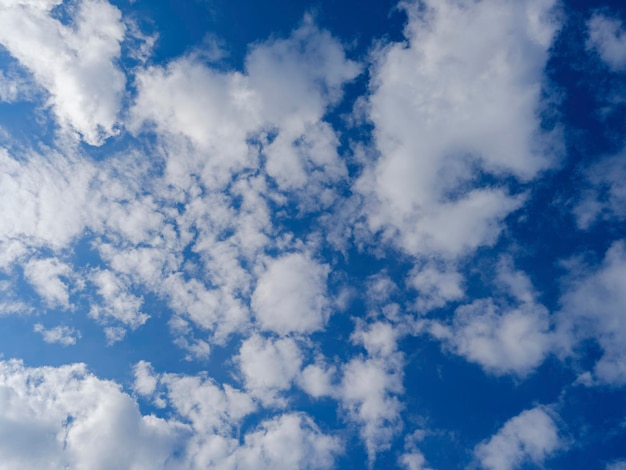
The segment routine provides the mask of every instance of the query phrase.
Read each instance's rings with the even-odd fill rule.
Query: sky
[[[251,0],[0,0],[0,469],[405,469],[626,469],[626,5],[618,1],[560,0],[255,1]]]

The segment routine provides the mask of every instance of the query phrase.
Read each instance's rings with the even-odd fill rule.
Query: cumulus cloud
[[[626,249],[623,241],[617,241],[608,249],[602,262],[597,268],[575,269],[572,275],[572,279],[566,286],[561,300],[562,310],[558,316],[559,336],[566,350],[570,352],[580,342],[586,339],[596,340],[603,352],[593,369],[594,376],[598,383],[621,385],[626,384],[626,346],[623,340],[626,334],[626,320],[623,314],[626,303],[626,292],[623,288],[626,277]]]
[[[70,266],[55,259],[45,258],[41,259],[32,259],[24,265],[24,273],[26,278],[33,286],[37,292],[46,302],[50,306],[59,306],[66,309],[70,307],[69,300],[69,293],[67,284],[61,279],[61,275],[67,277],[71,275],[72,271]]]
[[[26,247],[31,244],[58,249],[66,246],[83,230],[89,219],[85,208],[88,198],[90,182],[96,171],[92,165],[74,158],[62,156],[52,151],[45,157],[35,154],[13,157],[4,149],[0,149],[0,210],[6,219],[0,230],[0,242],[3,246],[3,253],[0,259],[0,266],[7,267],[27,252]]]
[[[68,7],[71,20],[71,25],[63,25],[51,12],[56,7],[60,8],[61,0],[29,2],[23,1],[5,0],[0,3],[0,43],[27,69],[32,73],[38,84],[48,91],[50,103],[61,127],[77,132],[88,143],[99,146],[108,137],[116,133],[117,116],[125,88],[125,76],[116,63],[120,56],[120,44],[123,40],[125,31],[120,11],[104,0],[85,0],[77,3],[76,8]]]
[[[361,344],[367,351],[368,355],[355,357],[342,367],[342,378],[335,393],[347,415],[348,419],[360,426],[360,435],[365,445],[370,467],[374,464],[377,453],[389,449],[391,440],[402,427],[402,422],[400,413],[403,407],[399,397],[403,392],[403,373],[404,359],[403,354],[397,351],[397,333],[390,324],[377,322],[355,332],[351,339],[357,344]]]
[[[495,283],[500,286],[500,297],[479,299],[456,309],[450,326],[437,321],[431,324],[431,333],[442,341],[454,352],[480,365],[487,371],[498,375],[511,373],[523,377],[539,366],[554,347],[554,340],[549,313],[545,307],[536,301],[536,294],[529,279],[523,272],[513,269],[510,259],[503,258],[499,264],[495,278]],[[513,300],[507,300],[507,294]]]
[[[91,280],[95,286],[98,294],[101,298],[102,302],[94,303],[90,311],[90,316],[101,322],[106,323],[112,320],[120,323],[125,326],[135,329],[146,322],[149,316],[141,311],[143,300],[130,292],[126,283],[112,272],[108,270],[97,270],[92,273]]]
[[[183,428],[175,422],[167,422],[152,416],[142,416],[136,403],[114,383],[99,379],[88,373],[84,365],[73,365],[59,367],[27,368],[19,361],[0,362],[0,436],[0,456],[6,468],[40,468],[44,469],[77,468],[107,469],[112,468],[164,468],[168,456],[174,450]]]
[[[582,197],[574,208],[574,213],[578,227],[582,229],[590,229],[597,220],[624,220],[626,216],[626,171],[626,160],[623,152],[616,155],[602,159],[583,171],[587,186],[582,192]]]
[[[509,470],[520,468],[527,462],[540,465],[549,457],[564,446],[564,442],[559,436],[558,428],[549,410],[542,407],[538,407],[525,411],[508,421],[504,425],[495,435],[479,444],[474,451],[474,455],[483,468],[491,470]]]
[[[433,309],[442,307],[449,302],[460,300],[464,297],[463,282],[463,276],[455,270],[452,266],[441,265],[431,262],[420,266],[416,266],[409,275],[407,282],[408,286],[414,288],[418,293],[415,306],[419,312],[425,312]]]
[[[589,35],[587,43],[588,48],[596,50],[604,62],[605,62],[613,69],[617,71],[622,71],[626,69],[626,32],[620,20],[599,13],[595,13],[588,22]]]
[[[285,414],[273,420],[264,422],[258,430],[245,436],[245,443],[233,455],[227,468],[248,469],[252,470],[261,469],[273,470],[278,469],[308,469],[312,470],[333,468],[336,455],[343,449],[338,438],[323,434],[311,419],[302,414]]]
[[[18,361],[0,362],[0,437],[0,456],[5,467],[55,469],[61,468],[94,469],[126,468],[137,469],[217,468],[222,469],[329,469],[334,467],[335,458],[342,450],[341,440],[323,433],[309,416],[299,413],[287,413],[263,421],[244,435],[240,441],[236,436],[235,424],[254,409],[251,399],[244,394],[227,386],[219,387],[206,378],[168,374],[152,374],[147,363],[142,363],[135,368],[139,375],[151,374],[156,382],[140,391],[142,395],[153,393],[155,387],[162,388],[166,398],[172,404],[175,415],[166,420],[140,414],[139,405],[114,382],[100,379],[90,374],[82,364],[54,367],[28,368]]]
[[[446,256],[456,256],[482,245],[492,244],[501,232],[503,219],[522,204],[521,196],[510,195],[503,186],[481,186],[478,181],[481,174],[512,175],[525,182],[551,164],[547,144],[550,138],[540,133],[537,110],[540,105],[543,70],[556,26],[551,20],[552,0],[531,2],[499,1],[432,1],[404,4],[410,21],[405,30],[406,42],[385,46],[376,55],[367,110],[374,127],[375,142],[381,156],[364,171],[356,186],[366,199],[365,211],[370,229],[394,241],[410,253],[440,253]]]
[[[41,334],[46,343],[57,343],[64,346],[68,346],[76,344],[77,339],[81,337],[80,332],[71,327],[63,326],[59,326],[47,329],[40,323],[36,323],[34,326],[34,331]]]
[[[251,299],[251,305],[260,327],[284,335],[292,332],[299,333],[307,333],[322,329],[326,322],[329,314],[329,304],[326,291],[326,281],[330,266],[320,264],[313,260],[307,254],[293,253],[270,261],[266,272],[261,275]]]
[[[247,390],[267,404],[283,402],[279,396],[280,392],[288,390],[299,372],[302,364],[302,354],[294,339],[288,338],[273,340],[264,338],[259,335],[253,335],[242,343],[237,360]]]

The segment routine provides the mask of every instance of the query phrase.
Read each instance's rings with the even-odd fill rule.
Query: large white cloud
[[[552,37],[556,29],[550,17],[554,1],[432,1],[404,4],[410,21],[405,29],[406,42],[386,46],[376,53],[371,82],[372,91],[367,106],[380,156],[364,173],[356,186],[365,197],[367,221],[371,230],[379,231],[411,253],[437,252],[447,256],[453,256],[495,241],[501,230],[504,217],[521,205],[522,199],[508,194],[505,188],[496,186],[479,186],[481,171],[496,175],[512,175],[526,182],[550,164],[546,137],[539,132],[538,109],[540,105],[543,71]]]
[[[559,435],[559,431],[551,412],[547,408],[537,407],[526,411],[508,421],[504,425],[495,435],[479,444],[474,451],[475,456],[482,468],[490,470],[510,470],[521,468],[528,461],[540,466],[546,459],[564,446],[564,441]]]
[[[117,118],[125,88],[125,75],[117,66],[125,31],[119,10],[104,0],[85,0],[77,3],[76,8],[70,9],[71,25],[65,25],[53,16],[52,10],[61,4],[62,0],[38,1],[34,2],[10,0],[3,0],[0,4],[0,43],[26,68],[32,73],[35,79],[50,95],[49,102],[62,128],[78,132],[85,141],[93,145],[99,145],[108,137],[116,133]]]

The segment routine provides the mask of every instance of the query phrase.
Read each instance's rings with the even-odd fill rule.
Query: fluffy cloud
[[[243,342],[237,359],[245,383],[246,389],[266,403],[282,403],[278,395],[282,391],[288,390],[299,372],[302,362],[302,353],[293,339],[289,338],[279,339],[275,341],[254,335]]]
[[[321,265],[303,253],[293,253],[270,261],[266,272],[261,275],[251,299],[251,304],[260,327],[281,334],[287,334],[291,332],[306,333],[321,329],[325,324],[329,314],[329,308],[326,291],[326,280],[329,270],[328,265]]]
[[[380,156],[364,173],[356,186],[366,198],[366,214],[370,230],[379,231],[411,253],[439,252],[447,256],[454,256],[495,241],[501,230],[503,218],[522,204],[520,197],[509,195],[504,187],[479,185],[480,174],[512,175],[523,181],[529,180],[550,164],[546,143],[550,139],[540,133],[537,112],[540,102],[543,70],[556,26],[550,17],[554,2],[548,0],[531,2],[499,1],[433,1],[405,4],[409,20],[405,33],[407,41],[382,48],[376,55],[368,107],[369,116],[374,126],[374,137]]]
[[[499,284],[501,297],[481,299],[456,308],[451,326],[436,321],[431,324],[431,333],[443,341],[453,351],[471,361],[479,364],[487,371],[497,374],[512,373],[522,377],[529,373],[542,363],[546,356],[553,350],[554,342],[549,313],[545,307],[535,301],[536,295],[529,279],[524,273],[514,270],[509,259],[504,258],[500,261],[494,283]],[[512,302],[506,299],[507,295],[513,298]]]
[[[449,302],[462,299],[464,295],[463,284],[463,277],[452,267],[444,265],[439,265],[431,262],[421,266],[416,266],[410,274],[408,279],[407,284],[418,292],[418,297],[416,301],[416,307],[418,311],[423,312],[433,309],[442,307]]]
[[[361,344],[367,351],[367,357],[355,357],[343,366],[341,382],[335,392],[347,414],[348,419],[360,425],[360,435],[365,445],[370,465],[375,462],[376,454],[389,448],[392,439],[402,426],[400,414],[403,406],[398,396],[403,393],[403,373],[404,359],[403,354],[397,351],[397,333],[391,325],[380,321],[356,331],[351,340],[357,344]]]
[[[231,174],[250,168],[257,168],[260,164],[257,146],[249,146],[249,139],[254,138],[262,146],[268,175],[273,178],[281,189],[292,190],[309,186],[313,192],[325,191],[324,183],[345,176],[346,170],[336,154],[337,139],[332,128],[322,120],[328,105],[338,100],[343,84],[357,75],[358,65],[346,59],[341,44],[327,32],[319,30],[309,18],[288,38],[271,40],[254,46],[246,58],[244,72],[226,72],[204,65],[192,55],[170,63],[166,68],[152,67],[138,74],[136,80],[139,93],[132,114],[131,128],[137,131],[150,125],[155,126],[166,139],[171,152],[175,152],[175,158],[168,158],[166,174],[169,181],[182,187],[189,186],[190,175],[198,175],[203,184],[210,188],[219,189],[229,182]]]
[[[0,266],[7,267],[26,252],[25,245],[44,246],[59,250],[79,235],[89,221],[89,217],[85,208],[88,198],[90,183],[96,171],[94,167],[87,162],[82,162],[75,158],[62,156],[55,152],[51,152],[45,157],[35,154],[30,154],[13,157],[4,149],[0,149],[0,212],[4,215],[5,221],[0,229],[0,242],[3,246],[3,254],[0,258]]]
[[[70,9],[71,25],[65,25],[53,16],[52,10],[62,4],[60,0],[45,0],[34,2],[3,0],[0,4],[0,43],[26,68],[32,73],[35,79],[50,95],[49,101],[61,127],[78,132],[87,143],[98,145],[116,132],[117,117],[125,87],[125,77],[116,64],[120,56],[120,44],[124,38],[125,28],[121,21],[121,12],[104,0],[85,0],[78,3],[75,9]]]
[[[626,216],[626,171],[626,160],[622,151],[620,154],[603,159],[583,171],[588,186],[582,193],[582,197],[574,209],[574,213],[579,229],[589,229],[598,219],[613,220],[624,220]]]
[[[143,300],[130,292],[126,283],[112,272],[108,270],[96,270],[91,277],[92,282],[93,282],[102,301],[93,304],[90,312],[90,316],[99,321],[105,323],[113,320],[134,329],[142,325],[150,317],[140,310]]]
[[[562,308],[558,318],[560,337],[568,352],[584,339],[595,339],[604,353],[594,367],[594,377],[600,383],[619,385],[626,385],[626,346],[623,340],[626,334],[626,319],[623,313],[626,306],[626,292],[623,288],[626,277],[626,249],[623,241],[613,243],[607,252],[601,265],[593,269],[575,269],[572,274],[573,278],[567,286],[561,300]]]
[[[180,425],[140,414],[137,404],[114,383],[99,379],[88,373],[83,365],[74,365],[57,368],[27,368],[17,361],[0,362],[0,436],[0,457],[5,468],[33,468],[52,469],[65,468],[88,469],[130,468],[164,468],[168,456],[174,449],[183,429]]]
[[[476,458],[483,468],[491,470],[509,470],[520,468],[527,462],[531,462],[537,465],[541,465],[545,459],[563,447],[564,443],[559,435],[557,426],[548,409],[537,407],[526,411],[506,422],[498,432],[490,438],[477,446],[474,452]]]
[[[65,326],[59,326],[47,329],[40,323],[34,324],[34,331],[41,334],[45,342],[50,343],[57,343],[65,346],[74,345],[81,336],[80,332],[79,332],[73,328]]]
[[[69,296],[68,287],[59,276],[69,276],[71,273],[71,267],[54,259],[32,259],[24,265],[24,273],[26,278],[33,286],[39,295],[51,306],[57,305],[66,309],[69,308]]]
[[[3,468],[30,468],[55,469],[61,468],[94,469],[126,468],[133,469],[197,469],[211,467],[225,470],[242,469],[327,469],[333,467],[335,456],[343,450],[339,439],[323,433],[307,415],[295,413],[284,414],[265,421],[244,435],[241,442],[235,438],[234,425],[254,408],[250,399],[241,393],[227,387],[218,387],[209,380],[194,377],[163,374],[154,376],[154,387],[143,387],[142,392],[153,392],[157,383],[163,388],[178,418],[167,420],[142,415],[136,402],[113,382],[99,379],[87,372],[82,364],[58,367],[27,368],[19,361],[0,362],[0,437],[0,453]],[[144,363],[136,369],[149,369],[149,365]],[[152,374],[145,370],[138,375]]]
[[[257,409],[251,396],[227,385],[219,386],[211,378],[170,374],[155,374],[149,363],[141,362],[135,366],[135,390],[142,395],[152,398],[159,407],[170,403],[182,421],[189,424],[193,431],[185,445],[183,455],[176,459],[173,468],[255,469],[324,469],[333,467],[335,458],[343,449],[338,438],[323,433],[309,416],[301,413],[286,413],[264,421],[256,428],[245,434],[241,442],[234,436],[239,432],[241,421]]]
[[[587,46],[597,51],[604,62],[605,62],[613,69],[619,71],[626,69],[626,33],[621,22],[617,19],[608,17],[602,14],[594,14],[588,23],[589,35]]]

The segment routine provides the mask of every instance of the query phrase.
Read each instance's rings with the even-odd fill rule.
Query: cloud
[[[181,435],[182,427],[174,422],[169,423],[153,416],[142,416],[136,403],[114,383],[96,378],[87,372],[83,364],[58,367],[26,368],[20,361],[0,362],[0,446],[0,458],[6,468],[89,468],[93,469],[126,468],[164,468],[168,456],[174,450]]]
[[[564,446],[563,440],[559,437],[558,428],[549,410],[542,407],[537,407],[526,411],[508,421],[504,425],[497,433],[487,440],[480,443],[474,450],[474,455],[483,468],[491,470],[509,470],[520,468],[527,462],[531,462],[536,465],[540,465],[549,457]]]
[[[407,284],[418,292],[418,296],[416,300],[415,306],[419,312],[423,312],[442,307],[449,302],[460,300],[464,297],[463,282],[463,277],[452,266],[440,265],[433,262],[429,262],[422,266],[416,266],[411,272],[407,280]]]
[[[137,132],[155,127],[172,155],[167,157],[166,179],[180,188],[190,187],[190,175],[196,175],[206,188],[221,189],[229,183],[231,175],[247,170],[263,168],[282,191],[300,191],[299,197],[316,206],[333,198],[330,184],[347,175],[346,168],[337,155],[338,140],[332,127],[322,120],[328,107],[340,98],[343,84],[357,76],[360,67],[346,59],[342,45],[327,32],[319,30],[309,17],[288,38],[267,40],[252,47],[246,58],[244,72],[221,70],[209,67],[192,54],[172,62],[165,67],[150,67],[138,73],[136,79],[138,95],[131,113],[130,128]]]
[[[284,335],[290,333],[309,333],[323,328],[328,318],[329,312],[329,303],[327,299],[326,286],[327,277],[329,272],[329,266],[320,264],[313,260],[307,254],[297,253],[292,253],[270,261],[267,270],[260,276],[251,299],[251,305],[259,325],[263,329],[272,331]]]
[[[5,0],[0,3],[0,43],[27,69],[32,73],[38,84],[48,91],[50,104],[62,129],[76,131],[88,144],[99,145],[108,137],[116,133],[117,116],[125,88],[125,76],[116,63],[120,56],[120,44],[123,40],[125,31],[120,11],[104,0],[85,0],[77,3],[75,8],[67,7],[71,24],[64,25],[52,15],[52,9],[60,7],[61,2],[56,0],[32,2]]]
[[[609,17],[599,13],[595,13],[588,22],[589,35],[587,45],[588,49],[595,49],[606,64],[615,71],[622,71],[626,69],[626,32],[622,24],[618,19]]]
[[[572,279],[566,284],[561,300],[562,309],[557,318],[559,337],[567,353],[586,339],[595,339],[603,353],[595,365],[593,371],[596,382],[618,386],[626,384],[626,346],[623,340],[626,334],[626,321],[623,313],[626,306],[626,294],[623,286],[626,279],[626,249],[623,241],[616,241],[608,249],[601,264],[594,268],[575,267],[572,273]]]
[[[55,259],[48,258],[42,259],[30,259],[24,266],[24,273],[26,278],[33,286],[37,292],[46,302],[50,307],[59,306],[67,310],[70,307],[68,286],[61,278],[61,276],[68,277],[72,274],[72,270],[70,266]]]
[[[376,322],[371,325],[357,329],[351,338],[354,343],[362,345],[367,351],[367,356],[355,356],[341,367],[342,378],[333,395],[339,400],[348,420],[360,426],[359,434],[366,448],[369,466],[373,467],[377,454],[390,448],[391,440],[402,427],[401,411],[403,406],[398,396],[404,392],[403,383],[404,355],[396,350],[398,333],[388,323]]]
[[[246,388],[252,395],[257,397],[266,404],[279,403],[284,402],[279,396],[280,392],[290,389],[293,381],[300,371],[302,360],[302,354],[296,342],[290,338],[286,338],[275,340],[267,339],[255,334],[242,343],[237,360]]]
[[[62,156],[52,150],[44,157],[29,151],[26,155],[12,156],[4,149],[0,149],[0,209],[6,220],[0,229],[0,242],[3,246],[3,253],[0,259],[0,266],[6,267],[25,254],[29,245],[42,246],[57,250],[68,245],[72,240],[80,234],[90,219],[88,213],[85,209],[88,200],[90,183],[97,170],[89,162],[80,161],[76,158]]]
[[[95,286],[98,294],[102,301],[92,305],[89,315],[93,318],[105,324],[113,320],[133,329],[137,328],[146,322],[149,316],[141,311],[143,300],[130,292],[125,282],[113,272],[106,270],[95,270],[91,276],[91,280]]]
[[[327,469],[334,468],[334,458],[342,449],[340,442],[337,438],[323,434],[311,419],[302,414],[287,414],[273,420],[264,422],[260,429],[246,436],[244,445],[234,454],[234,468],[241,469],[265,469],[269,470],[280,469]]]
[[[81,336],[80,332],[71,327],[63,326],[59,326],[47,329],[40,323],[36,323],[34,326],[34,331],[41,334],[46,343],[57,343],[66,346],[74,345]]]
[[[626,219],[626,183],[626,161],[624,157],[624,150],[616,155],[604,158],[583,170],[586,186],[581,192],[582,197],[573,210],[578,227],[582,229],[590,229],[598,220],[619,221]]]
[[[510,195],[502,184],[482,185],[480,176],[487,173],[496,177],[510,175],[527,182],[552,163],[548,144],[552,138],[539,132],[538,111],[541,99],[543,72],[552,38],[557,27],[550,16],[554,1],[500,1],[432,1],[404,4],[409,20],[405,30],[406,42],[387,45],[374,54],[370,95],[366,108],[371,121],[379,157],[367,166],[355,187],[365,198],[365,213],[370,231],[379,232],[411,254],[437,253],[452,258],[483,245],[493,245],[501,230],[503,219],[523,204],[523,196]]]
[[[244,435],[241,442],[235,436],[235,425],[254,408],[250,399],[244,394],[226,386],[218,387],[210,380],[197,377],[154,373],[155,387],[161,387],[172,405],[175,415],[166,420],[150,415],[141,415],[138,404],[114,382],[100,379],[90,374],[82,364],[55,367],[26,368],[20,361],[0,361],[0,456],[6,468],[38,468],[47,469],[70,468],[108,469],[112,468],[191,469],[210,468],[229,469],[333,469],[335,457],[343,450],[339,439],[323,433],[311,418],[301,413],[286,413],[264,421]],[[153,375],[148,363],[141,363],[134,371],[143,370],[139,375]],[[142,388],[142,396],[154,392],[151,386]]]
[[[398,459],[399,465],[405,470],[430,470],[430,467],[428,467],[424,456],[418,448],[417,444],[424,439],[426,433],[423,429],[418,429],[405,437],[404,452]]]
[[[487,371],[498,375],[505,374],[515,374],[521,377],[526,376],[542,363],[545,358],[554,348],[554,338],[551,328],[551,322],[548,310],[542,305],[536,302],[536,295],[529,279],[523,272],[515,270],[509,258],[502,258],[497,268],[495,283],[500,286],[500,297],[477,299],[469,304],[458,307],[449,326],[437,321],[431,322],[430,331],[454,352],[479,365]],[[507,301],[507,295],[513,298]]]

